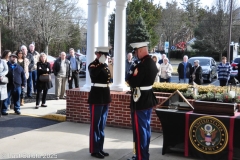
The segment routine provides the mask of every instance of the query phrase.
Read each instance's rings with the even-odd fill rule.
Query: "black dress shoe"
[[[103,156],[100,152],[98,153],[91,153],[91,156],[101,159],[105,158],[104,157],[104,154]]]
[[[101,154],[105,156],[109,156],[109,153],[102,151],[100,151]]]
[[[22,113],[19,111],[15,111],[16,114],[19,115]]]
[[[41,107],[47,107],[47,105],[45,104],[41,104]]]
[[[3,112],[3,113],[1,114],[5,116],[9,114],[5,112]]]

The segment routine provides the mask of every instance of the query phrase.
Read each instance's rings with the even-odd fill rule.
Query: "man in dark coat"
[[[88,68],[91,80],[93,84],[90,91],[89,95],[88,102],[90,106],[91,126],[90,127],[90,146],[89,151],[90,149],[91,156],[98,158],[104,158],[104,156],[109,156],[109,154],[103,151],[104,137],[104,129],[106,124],[108,112],[109,103],[111,102],[110,91],[108,84],[109,84],[111,76],[110,72],[106,63],[105,62],[107,58],[107,56],[109,52],[109,47],[97,47],[97,51],[95,53],[97,58],[92,62],[89,64]]]
[[[26,79],[24,71],[22,67],[16,63],[17,54],[11,54],[10,59],[11,60],[7,62],[9,71],[6,77],[8,77],[9,82],[8,82],[7,86],[8,98],[4,100],[3,105],[2,111],[2,115],[8,115],[7,110],[9,98],[12,97],[14,106],[14,110],[16,114],[20,115],[21,114],[20,109],[20,100],[21,88],[24,88],[26,83]]]
[[[177,70],[179,77],[179,83],[189,83],[189,79],[191,75],[190,74],[192,67],[191,63],[188,62],[188,57],[186,54],[183,58],[183,62],[181,62],[178,66]]]
[[[53,72],[55,76],[55,93],[57,101],[60,97],[60,99],[65,99],[65,90],[66,82],[67,80],[71,80],[72,74],[70,61],[67,59],[66,58],[66,54],[65,52],[61,52],[60,57],[56,60],[55,61],[53,67]]]
[[[132,115],[133,122],[132,120],[134,131],[134,137],[136,153],[136,159],[140,159],[149,160],[149,147],[151,135],[151,130],[150,126],[151,118],[152,108],[158,104],[157,100],[153,92],[152,87],[158,71],[156,64],[151,58],[152,57],[148,54],[148,50],[147,46],[149,42],[138,42],[140,43],[135,43],[129,44],[133,47],[136,56],[139,60],[138,64],[136,64],[131,76],[127,80],[127,81],[132,89],[131,100],[131,104],[130,104],[132,111]]]

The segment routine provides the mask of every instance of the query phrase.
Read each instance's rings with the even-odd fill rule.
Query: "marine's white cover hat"
[[[138,42],[136,43],[132,43],[130,44],[133,49],[137,49],[143,47],[147,47],[149,43],[150,42]]]
[[[110,47],[102,46],[98,46],[100,47],[94,47],[96,48],[96,52],[101,52],[108,53],[110,49]]]

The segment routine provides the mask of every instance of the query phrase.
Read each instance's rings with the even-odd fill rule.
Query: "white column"
[[[98,46],[108,46],[108,9],[107,2],[108,4],[109,0],[99,0],[98,11]]]
[[[125,70],[126,50],[126,9],[128,0],[114,0],[116,1],[116,5],[115,24],[114,45],[114,53],[113,78],[113,83],[111,87],[111,90],[118,91],[124,91],[129,90],[129,87],[126,86],[125,81]]]
[[[82,91],[90,91],[91,85],[91,80],[89,75],[88,68],[89,63],[91,63],[95,58],[95,53],[94,55],[95,49],[96,46],[97,48],[98,44],[98,29],[98,16],[97,18],[98,12],[98,0],[88,0],[88,13],[87,30],[87,48],[86,63],[87,61],[86,68],[86,84],[82,87],[79,89]]]

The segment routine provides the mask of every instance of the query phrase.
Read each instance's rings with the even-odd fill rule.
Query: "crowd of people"
[[[54,63],[52,69],[51,68],[50,64],[47,60],[47,55],[44,53],[38,53],[35,49],[34,44],[30,44],[28,48],[24,45],[21,46],[19,50],[12,52],[10,50],[6,50],[1,54],[0,65],[0,115],[8,115],[8,111],[10,108],[14,110],[17,115],[21,114],[20,107],[24,105],[24,98],[33,98],[33,94],[36,95],[36,104],[35,109],[37,109],[41,106],[42,107],[47,107],[46,100],[47,94],[49,89],[53,87],[51,78],[51,74],[52,70],[55,76],[55,93],[56,99],[65,99],[65,88],[67,81],[69,85],[69,89],[73,89],[73,81],[75,88],[79,88],[79,72],[81,68],[81,62],[77,56],[75,56],[75,52],[73,48],[69,48],[69,55],[67,58],[65,52],[61,52],[59,57]],[[39,104],[41,99],[41,105]]]
[[[179,78],[179,83],[187,83],[191,84],[195,83],[199,85],[203,84],[203,70],[200,64],[200,60],[195,60],[193,66],[192,65],[192,64],[188,62],[188,57],[186,54],[183,58],[183,62],[181,62],[178,66],[177,70]],[[230,73],[232,68],[229,62],[227,62],[227,59],[224,55],[222,58],[222,61],[218,64],[217,69],[217,75],[220,85],[221,86],[225,86],[227,85],[230,78]]]
[[[178,64],[177,70],[179,81],[179,83],[184,83],[193,84],[193,82],[199,85],[203,84],[203,70],[200,64],[200,60],[195,60],[193,64],[193,65],[189,62],[188,61],[188,57],[189,56],[185,55],[183,56],[183,60],[182,62]],[[173,71],[173,68],[169,60],[166,56],[166,54],[162,54],[162,59],[158,60],[158,56],[154,54],[151,57],[155,63],[158,70],[158,72],[155,78],[155,82],[163,82],[170,83]],[[226,61],[227,59],[226,57],[222,57],[222,63],[221,61],[217,67],[217,69],[218,79],[220,83],[220,86],[226,86],[230,78],[231,64]],[[132,72],[131,67],[134,64],[138,64],[138,59],[137,61],[135,57],[133,57],[132,53],[128,53],[125,65],[126,77],[129,77],[128,72]],[[238,66],[235,67],[238,69]]]
[[[159,82],[170,83],[173,70],[172,66],[165,54],[162,55],[162,59],[159,61],[157,56],[150,56],[148,52],[148,42],[130,43],[134,51],[127,54],[125,70],[125,79],[131,89],[131,96],[130,107],[132,120],[133,138],[136,151],[136,155],[135,159],[149,159],[149,147],[151,135],[151,126],[150,128],[152,110],[158,103],[152,89],[153,82]],[[7,111],[10,104],[13,102],[15,114],[21,114],[19,105],[24,105],[24,98],[31,98],[32,94],[36,94],[36,110],[40,107],[47,107],[46,101],[46,97],[49,89],[53,87],[51,79],[51,68],[45,53],[39,53],[35,51],[35,46],[31,43],[28,50],[26,46],[21,46],[21,49],[12,53],[8,50],[4,51],[0,60],[0,92],[1,115],[8,115]],[[109,47],[96,47],[96,59],[88,65],[88,69],[92,84],[88,99],[90,115],[90,132],[89,136],[90,140],[89,150],[92,156],[101,159],[110,154],[103,150],[105,136],[104,131],[108,114],[108,110],[111,100],[109,84],[113,81],[113,69],[114,61],[113,57],[106,62],[109,55]],[[55,61],[52,69],[55,76],[55,93],[56,99],[65,99],[65,88],[67,81],[69,84],[69,89],[73,89],[73,81],[76,88],[79,88],[79,72],[81,68],[81,61],[76,57],[74,49],[70,47],[69,52],[69,57],[67,57],[65,52],[61,52],[59,58]],[[194,82],[198,84],[203,84],[202,73],[202,68],[198,60],[194,60],[194,65],[188,62],[188,56],[185,55],[182,62],[178,65],[177,71],[179,75],[179,83],[189,83]],[[226,57],[222,57],[222,61],[218,66],[218,76],[221,86],[225,86],[231,69],[230,64],[226,62]],[[39,97],[42,93],[42,99]],[[25,95],[25,90],[28,93]],[[25,88],[27,83],[27,90]],[[134,53],[135,59],[133,58]]]

